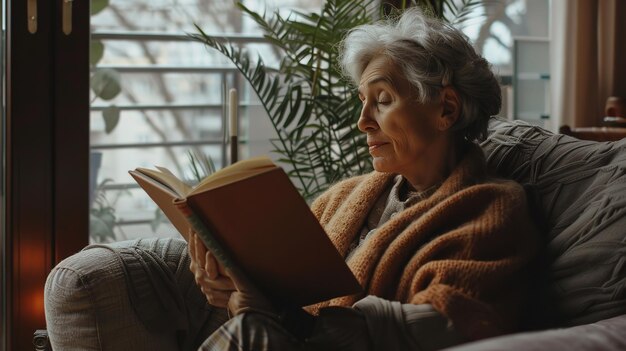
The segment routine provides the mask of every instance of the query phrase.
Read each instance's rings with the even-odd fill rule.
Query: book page
[[[157,166],[158,170],[154,170],[145,168],[136,168],[137,171],[146,175],[158,181],[169,188],[177,194],[180,198],[184,198],[192,191],[192,187],[185,183],[175,176],[172,172],[167,169],[163,167],[158,167]]]
[[[159,207],[174,226],[187,241],[190,225],[184,213],[181,212],[177,207],[175,203],[180,196],[167,185],[147,174],[136,171],[129,171],[129,173],[146,193]]]
[[[201,192],[244,179],[277,167],[268,156],[261,156],[237,162],[214,173],[203,180],[188,193],[188,195]]]

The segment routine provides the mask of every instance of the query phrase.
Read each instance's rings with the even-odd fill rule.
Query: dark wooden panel
[[[6,226],[9,269],[7,278],[8,350],[33,350],[32,342],[33,332],[45,327],[43,304],[43,283],[53,263],[51,252],[53,236],[53,191],[52,187],[53,167],[51,146],[53,141],[51,113],[52,109],[50,55],[52,41],[48,30],[52,24],[49,16],[42,15],[52,12],[51,2],[38,1],[39,8],[38,33],[32,34],[27,32],[26,2],[14,0],[8,2],[7,75],[7,203]]]
[[[86,245],[88,238],[88,180],[89,76],[88,67],[89,23],[89,1],[73,2],[73,33],[67,36],[61,32],[61,2],[38,1],[38,32],[34,34],[27,33],[26,1],[9,0],[7,10],[7,109],[6,132],[7,139],[6,162],[6,240],[8,269],[7,276],[7,350],[33,350],[33,332],[45,328],[43,289],[46,277],[54,264]]]
[[[89,42],[90,38],[89,21],[89,1],[74,1],[72,11],[72,31],[69,35],[63,34],[61,25],[55,25],[53,30],[55,39],[54,58],[54,137],[55,141],[54,162],[54,198],[55,220],[54,234],[55,242],[55,259],[56,263],[83,248],[88,242],[88,215],[89,143]],[[62,2],[58,0],[57,4],[59,13]],[[61,16],[55,18],[60,21]]]

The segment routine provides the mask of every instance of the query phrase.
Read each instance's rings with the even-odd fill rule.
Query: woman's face
[[[417,101],[416,93],[408,81],[403,76],[400,69],[391,61],[384,56],[376,56],[367,66],[361,77],[359,88],[359,96],[364,105],[358,122],[358,127],[362,132],[367,133],[367,141],[375,170],[382,172],[399,173],[410,179],[420,172],[420,168],[429,166],[429,161],[444,151],[441,146],[445,134],[437,128],[438,119],[443,113],[442,103],[430,103],[422,104]]]

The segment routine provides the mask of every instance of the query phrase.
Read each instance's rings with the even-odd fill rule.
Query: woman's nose
[[[371,108],[367,102],[363,104],[363,106],[357,125],[358,129],[362,132],[366,132],[374,130],[377,128],[377,123],[372,117],[371,112]]]

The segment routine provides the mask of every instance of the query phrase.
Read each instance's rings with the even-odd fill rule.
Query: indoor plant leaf
[[[92,75],[90,84],[93,91],[97,96],[105,100],[110,100],[114,98],[121,92],[120,77],[119,73],[113,69],[107,68],[103,69],[97,69],[93,76]]]
[[[109,0],[91,0],[91,14],[92,16],[100,12],[106,8],[109,4]]]
[[[105,132],[108,134],[112,132],[117,125],[119,121],[120,117],[120,109],[114,105],[111,105],[102,110],[102,115],[104,120],[105,126]]]
[[[115,240],[115,234],[113,230],[114,220],[116,218],[112,217],[113,221],[110,220],[112,215],[104,213],[100,213],[96,214],[92,213],[90,215],[89,230],[90,236],[97,239],[97,241],[102,242]]]
[[[94,66],[100,61],[103,56],[104,52],[104,47],[103,43],[99,40],[91,40],[90,43],[90,55],[89,59],[92,66]]]

